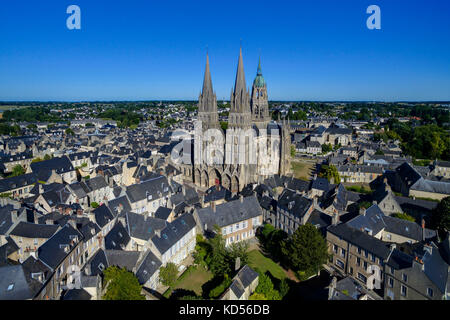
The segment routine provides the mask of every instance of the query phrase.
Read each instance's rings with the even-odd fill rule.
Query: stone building
[[[285,121],[272,124],[269,113],[268,104],[267,86],[262,74],[261,66],[259,62],[256,78],[253,83],[251,97],[247,90],[241,48],[239,57],[235,84],[230,96],[231,106],[228,118],[228,128],[224,131],[219,124],[216,95],[213,90],[208,55],[207,58],[203,85],[198,104],[198,119],[201,125],[196,128],[194,146],[194,164],[183,164],[180,168],[185,178],[202,187],[208,188],[219,183],[234,193],[241,191],[247,184],[257,182],[274,174],[286,174],[289,170],[290,135],[289,124]]]

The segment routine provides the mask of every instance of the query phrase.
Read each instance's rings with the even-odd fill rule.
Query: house
[[[415,222],[413,222],[385,215],[378,205],[374,204],[368,209],[362,209],[359,215],[347,222],[347,225],[351,227],[365,232],[372,236],[385,242],[399,243],[417,243],[423,241],[430,241],[436,237],[436,231],[425,228],[425,222],[421,226]]]
[[[39,293],[37,299],[41,300],[50,299],[59,299],[62,292],[73,279],[73,272],[76,272],[76,266],[81,268],[82,243],[82,234],[71,225],[68,223],[37,249],[37,256],[40,261],[51,270],[52,274],[45,284],[45,285]]]
[[[117,221],[117,222],[104,238],[104,248],[107,250],[131,250],[131,239],[127,231],[123,225],[121,221]]]
[[[133,212],[140,213],[150,213],[152,216],[156,210],[161,206],[166,206],[169,198],[172,192],[171,188],[166,177],[162,176],[157,176],[141,183],[128,186],[126,189],[126,194]]]
[[[317,155],[317,154],[322,152],[321,144],[317,141],[308,141],[310,140],[306,141],[306,153],[311,154]]]
[[[70,184],[77,181],[76,172],[72,164],[67,156],[57,157],[51,159],[38,162],[31,163],[27,173],[32,172],[36,175],[39,181],[52,182],[57,182]]]
[[[179,265],[194,250],[196,242],[196,223],[192,213],[187,213],[174,220],[173,222],[167,224],[165,228],[161,230],[157,230],[155,235],[151,238],[150,248],[155,255],[161,262],[163,266],[170,262]]]
[[[433,163],[433,170],[429,173],[438,177],[443,177],[449,179],[450,179],[450,161],[445,161],[435,160]]]
[[[10,238],[16,243],[19,249],[19,262],[21,263],[27,259],[31,255],[35,255],[35,253],[40,246],[57,232],[61,228],[57,225],[38,224],[22,221],[20,221],[11,231],[9,234]]]
[[[154,236],[156,232],[160,231],[165,228],[167,224],[166,220],[161,219],[154,217],[150,217],[146,214],[139,214],[131,212],[126,211],[122,211],[118,218],[122,223],[128,231],[131,238],[131,250],[140,251],[145,251],[149,247],[149,243],[150,239]]]
[[[326,239],[331,257],[327,265],[343,276],[350,276],[361,284],[368,288],[373,289],[376,282],[381,283],[383,279],[383,266],[388,259],[393,249],[393,247],[361,230],[352,227],[344,223],[330,225],[327,229]]]
[[[448,300],[450,289],[450,266],[442,257],[438,247],[432,242],[429,244],[422,244],[410,253],[403,252],[399,250],[395,250],[390,256],[385,266],[385,273],[384,288],[385,298],[391,300]]]
[[[156,290],[159,285],[159,270],[162,265],[161,261],[150,251],[152,250],[147,250],[141,263],[136,266],[136,276],[140,284],[144,287],[154,290]]]
[[[37,181],[37,176],[33,173],[24,174],[19,176],[9,178],[1,179],[0,182],[0,194],[10,194],[14,198],[22,199],[30,196],[30,192],[33,188]]]
[[[205,236],[209,237],[215,235],[215,226],[219,227],[224,238],[226,245],[237,242],[253,238],[257,227],[262,224],[263,214],[261,207],[255,195],[247,197],[241,196],[239,199],[224,203],[217,206],[213,205],[209,207],[194,210],[194,216],[199,229]]]
[[[305,224],[309,218],[314,208],[313,204],[313,200],[308,198],[301,194],[287,189],[285,189],[278,199],[277,206],[277,213],[275,223],[275,227],[285,231],[289,234],[293,234],[298,227]]]
[[[257,272],[247,265],[243,266],[233,279],[231,284],[224,292],[219,299],[222,300],[248,300],[250,296],[255,290],[258,285],[259,281],[259,276]]]
[[[378,166],[362,165],[356,164],[358,165],[349,164],[347,165],[340,165],[336,166],[338,172],[341,178],[341,182],[356,183],[369,183],[375,179],[383,174],[383,169]]]

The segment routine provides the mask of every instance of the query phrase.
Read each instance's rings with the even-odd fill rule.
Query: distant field
[[[31,107],[29,106],[23,106],[7,105],[0,105],[0,112],[3,111],[16,109],[25,108]]]
[[[310,177],[314,169],[315,165],[315,163],[310,161],[302,160],[295,160],[291,161],[292,169],[295,178],[305,180],[309,180]]]

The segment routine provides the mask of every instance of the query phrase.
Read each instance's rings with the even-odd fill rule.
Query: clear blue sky
[[[246,81],[250,87],[256,72],[258,57],[261,52],[262,70],[268,85],[269,98],[275,100],[450,100],[450,1],[378,0],[366,0],[223,1],[176,1],[128,0],[124,1],[70,0],[22,0],[18,1],[3,1],[0,5],[0,100],[114,100],[197,99],[202,83],[207,45],[209,49],[213,85],[219,100],[229,97],[236,70],[240,41],[242,40]],[[66,9],[71,3],[81,7],[81,30],[67,30],[66,25]],[[369,30],[366,26],[366,9],[371,3],[381,7],[381,30]]]

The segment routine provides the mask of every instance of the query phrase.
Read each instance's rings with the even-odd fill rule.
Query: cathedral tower
[[[209,57],[207,53],[206,62],[206,66],[205,71],[202,91],[199,96],[198,109],[198,120],[202,121],[202,129],[205,130],[212,128],[219,128],[217,104],[216,94],[213,91],[209,62]]]
[[[230,100],[231,106],[230,110],[228,123],[230,128],[249,128],[251,124],[251,112],[249,98],[249,94],[246,88],[246,84],[244,70],[242,54],[242,48],[240,48],[240,51],[236,76],[234,90],[232,89]]]
[[[252,120],[255,125],[259,128],[266,128],[270,121],[268,101],[268,97],[266,83],[261,70],[261,62],[259,58],[259,60],[256,77],[253,82],[251,100],[250,102],[252,114]]]

